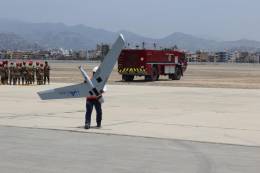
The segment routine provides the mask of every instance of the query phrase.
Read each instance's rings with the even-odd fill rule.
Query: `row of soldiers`
[[[46,82],[50,83],[50,67],[47,61],[45,61],[45,64],[38,62],[35,63],[36,66],[34,66],[33,61],[25,62],[27,61],[21,62],[15,62],[17,63],[5,61],[0,62],[0,74],[1,82],[0,84],[7,85],[7,84],[12,85],[24,85],[35,84],[35,78],[38,85],[46,84]]]

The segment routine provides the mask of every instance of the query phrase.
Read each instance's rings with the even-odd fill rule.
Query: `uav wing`
[[[113,45],[112,48],[104,59],[104,60],[95,74],[92,80],[91,81],[81,66],[80,70],[85,80],[85,83],[78,84],[59,88],[54,89],[40,92],[38,92],[39,97],[44,100],[55,99],[76,98],[91,96],[98,96],[103,89],[105,84],[107,81],[112,71],[118,57],[120,53],[124,46],[124,39],[122,35],[121,34]]]
[[[109,52],[105,57],[102,63],[94,75],[92,80],[91,80],[97,91],[100,92],[102,89],[103,91],[104,85],[105,85],[107,81],[120,54],[125,45],[125,41],[123,36],[121,33],[120,35],[114,44]]]
[[[58,99],[72,98],[76,98],[85,97],[89,95],[88,91],[92,89],[92,88],[89,84],[85,83],[80,83],[82,84],[79,84],[63,87],[50,90],[42,91],[43,92],[38,92],[39,97],[43,100]]]

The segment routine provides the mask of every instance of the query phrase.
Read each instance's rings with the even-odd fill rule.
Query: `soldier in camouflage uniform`
[[[22,62],[20,62],[19,65],[19,85],[22,84]]]
[[[42,85],[43,84],[44,70],[44,65],[42,64],[41,63],[39,69],[38,74],[39,76],[38,77],[39,85]]]
[[[26,84],[32,84],[33,82],[33,75],[34,77],[33,73],[34,73],[33,65],[32,61],[30,61],[28,66],[27,69],[27,75],[26,79],[27,77]]]
[[[17,73],[17,64],[14,63],[13,66],[14,66],[13,70],[13,74],[12,79],[13,85],[16,85],[17,77],[16,79],[17,75],[16,77]],[[11,71],[10,72],[11,74]]]
[[[1,84],[4,84],[4,74],[5,76],[4,71],[4,67],[3,62],[0,62],[0,72]]]
[[[14,73],[14,82],[13,82],[15,86],[16,84],[20,85],[21,71],[21,67],[19,62],[17,62],[16,65]]]
[[[36,80],[38,86],[39,84],[39,70],[40,66],[39,62],[36,62],[35,72],[36,76]]]
[[[36,69],[34,65],[31,66],[33,66],[33,70],[32,81],[33,85],[35,83],[35,79]]]
[[[45,61],[44,70],[44,84],[46,84],[46,80],[47,80],[49,85],[50,81],[50,66],[49,66],[47,61]]]
[[[13,85],[11,84],[14,83],[14,82],[15,78],[14,80],[15,71],[15,67],[13,62],[11,62],[9,68],[9,85]]]
[[[8,65],[8,61],[4,61],[3,64],[3,69],[4,73],[3,82],[4,85],[8,84],[9,70]]]
[[[21,76],[22,84],[23,86],[26,82],[27,71],[26,62],[24,61],[21,67]]]
[[[13,85],[16,85],[17,83],[18,75],[17,77],[18,73],[18,68],[16,68],[20,65],[17,63],[15,65],[14,63],[13,76]]]

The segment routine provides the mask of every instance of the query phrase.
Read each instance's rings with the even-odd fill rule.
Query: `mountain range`
[[[201,38],[180,32],[176,32],[166,37],[159,39],[149,38],[124,30],[116,32],[107,31],[103,29],[98,29],[82,25],[69,26],[62,23],[31,23],[12,20],[0,19],[0,49],[11,49],[28,50],[39,49],[58,48],[73,49],[77,50],[82,49],[94,49],[97,43],[103,43],[110,44],[115,40],[119,33],[123,34],[129,46],[134,47],[137,45],[142,46],[143,41],[146,48],[153,48],[155,42],[157,47],[161,47],[168,48],[177,45],[179,48],[191,51],[201,50],[214,51],[219,51],[227,49],[260,50],[260,42],[258,41],[243,39],[235,41],[218,41]]]

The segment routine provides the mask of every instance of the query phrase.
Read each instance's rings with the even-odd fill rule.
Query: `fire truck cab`
[[[168,75],[169,79],[176,80],[180,80],[186,70],[187,66],[187,61],[185,57],[185,53],[177,51],[169,50],[150,50],[142,49],[144,50],[138,49],[123,49],[118,59],[118,71],[122,76],[122,80],[127,81],[132,81],[135,76],[144,76],[146,81],[154,81],[158,80],[160,75]]]

